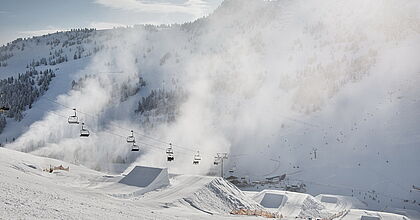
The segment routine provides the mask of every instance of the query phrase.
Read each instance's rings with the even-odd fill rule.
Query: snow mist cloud
[[[361,181],[353,180],[355,186],[366,187],[370,184],[379,184],[384,191],[389,187],[395,187],[396,183],[384,177],[376,168],[388,164],[392,155],[400,151],[383,136],[388,131],[384,128],[373,129],[386,120],[400,121],[399,128],[419,130],[417,126],[404,125],[409,119],[392,118],[401,103],[385,101],[396,81],[409,80],[420,68],[413,57],[418,57],[419,7],[415,1],[361,1],[250,1],[245,4],[237,0],[226,1],[209,17],[187,25],[156,29],[144,28],[115,29],[109,32],[108,48],[95,56],[75,79],[86,74],[95,74],[94,78],[89,78],[80,91],[72,91],[57,98],[59,102],[95,116],[80,115],[94,134],[87,139],[78,139],[78,128],[69,126],[65,119],[49,113],[42,121],[34,123],[29,130],[8,147],[85,164],[100,169],[106,169],[106,164],[118,157],[136,160],[136,164],[155,166],[169,166],[170,171],[182,173],[205,173],[212,168],[213,158],[217,152],[230,152],[229,167],[237,167],[237,175],[258,177],[286,173],[304,173],[306,179],[334,181],[343,185],[357,171]],[[171,123],[155,123],[152,128],[139,122],[139,115],[134,113],[140,95],[132,96],[120,104],[117,94],[123,84],[135,87],[139,76],[143,77],[148,85],[138,93],[145,98],[152,89],[170,89],[181,88],[189,94],[180,107],[176,120]],[[124,138],[130,132],[121,128],[128,128],[183,147],[174,147],[175,161],[169,165],[165,160],[165,145],[137,134],[142,150],[140,154],[132,154]],[[199,150],[203,159],[200,166],[192,166],[192,160],[195,150]],[[389,173],[398,174],[406,165],[388,167]],[[57,109],[54,113],[67,116],[72,113],[70,109]],[[418,181],[419,177],[403,177],[408,183]],[[393,159],[392,163],[397,164],[410,155],[403,154],[400,159]],[[418,95],[418,89],[412,90],[407,87],[407,94]],[[400,61],[399,65],[390,65],[390,61]],[[418,42],[409,47],[407,42]],[[407,166],[417,163],[408,161]],[[370,165],[359,170],[365,163]],[[153,145],[142,147],[142,143]],[[375,171],[373,176],[368,170]]]

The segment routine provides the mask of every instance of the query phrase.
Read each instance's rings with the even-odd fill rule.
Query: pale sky
[[[30,37],[36,35],[41,35],[62,30],[68,30],[74,28],[91,28],[104,29],[121,26],[150,23],[154,24],[169,23],[182,23],[187,21],[191,21],[211,13],[224,0],[0,0],[0,46],[19,37]]]

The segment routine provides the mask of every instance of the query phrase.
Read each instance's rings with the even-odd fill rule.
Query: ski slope
[[[57,105],[47,100],[46,98],[53,100],[57,100],[58,96],[66,94],[71,88],[71,81],[78,78],[78,71],[83,69],[87,66],[90,61],[90,58],[86,58],[67,63],[63,63],[63,64],[52,67],[57,75],[54,77],[49,89],[42,97],[33,104],[33,108],[25,111],[25,116],[20,122],[10,119],[6,122],[8,123],[6,127],[0,136],[0,141],[3,143],[11,142],[13,137],[14,138],[18,137],[27,131],[32,124],[43,119],[48,111],[55,110],[59,108]],[[0,69],[0,77],[5,77],[4,73],[9,73],[10,69]],[[43,70],[51,67],[46,67],[37,68]],[[18,66],[23,66],[27,64],[22,63]],[[12,75],[16,77],[16,73]]]
[[[231,211],[237,209],[264,210],[263,206],[270,206],[267,211],[280,213],[285,219],[294,219],[298,217],[327,217],[337,212],[353,207],[347,199],[347,205],[333,208],[329,208],[312,196],[305,194],[272,190],[265,190],[259,193],[243,192],[221,178],[190,175],[171,175],[170,185],[157,187],[141,193],[132,194],[128,197],[115,194],[116,191],[123,192],[129,192],[133,190],[142,191],[143,187],[130,186],[119,182],[125,176],[112,176],[83,167],[61,161],[6,149],[0,147],[0,185],[2,189],[0,209],[0,219],[15,219],[28,218],[43,219],[47,218],[76,219],[118,218],[131,219],[236,219],[244,217],[229,215]],[[361,216],[377,216],[385,220],[403,219],[401,215],[355,209],[351,209],[343,219],[357,219]],[[267,195],[282,195],[283,199],[278,208],[273,208],[273,199],[266,199]],[[69,170],[55,170],[51,173],[42,170],[51,166],[61,165]],[[149,177],[138,177],[140,182]],[[256,217],[245,217],[251,219]],[[261,200],[266,200],[264,204]]]
[[[175,218],[182,219],[200,218],[209,219],[232,218],[227,214],[234,208],[259,207],[256,203],[246,197],[235,187],[219,178],[196,176],[177,176],[171,179],[171,185],[141,196],[139,194],[123,199],[109,190],[107,186],[114,184],[113,189],[128,192],[128,188],[140,190],[141,188],[126,185],[116,182],[123,177],[113,179],[112,176],[58,160],[41,157],[6,149],[0,147],[0,184],[2,189],[1,197],[0,219],[30,218],[43,219],[47,218],[74,219],[122,218],[127,219],[171,219]],[[49,167],[49,165],[70,167],[69,171],[57,170],[51,173],[41,170]]]

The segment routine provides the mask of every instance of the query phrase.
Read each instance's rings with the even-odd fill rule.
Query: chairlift
[[[78,118],[77,115],[75,107],[73,110],[74,111],[74,115],[69,116],[68,119],[68,123],[71,124],[79,124]]]
[[[166,151],[167,157],[167,161],[169,161],[169,162],[174,160],[174,154],[173,150],[172,145],[173,144],[169,143],[169,146]]]
[[[174,160],[174,155],[175,154],[171,153],[167,155],[167,161],[169,162]]]
[[[131,135],[127,137],[126,141],[128,142],[126,143],[135,143],[135,138],[133,132],[133,130],[131,130]]]
[[[169,147],[166,149],[166,153],[168,154],[172,153],[173,155],[173,150],[172,145],[173,144],[169,143]]]
[[[82,126],[80,132],[80,137],[89,137],[90,134],[89,129],[88,131],[85,127],[84,129],[84,123],[82,123]]]
[[[4,105],[0,107],[0,112],[5,112],[10,110],[10,107]]]
[[[236,165],[234,165],[230,170],[229,168],[229,173],[231,173],[235,172],[236,168]]]
[[[214,165],[216,166],[219,165],[220,161],[220,157],[216,156],[215,157]]]
[[[136,142],[133,142],[132,146],[132,150],[130,151],[137,152],[140,150],[139,146],[134,143]]]
[[[201,160],[201,157],[198,150],[197,152],[194,156],[193,163],[194,165],[198,165]]]

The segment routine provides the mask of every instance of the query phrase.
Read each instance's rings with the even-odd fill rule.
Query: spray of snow
[[[370,99],[379,100],[392,82],[403,74],[408,78],[420,68],[413,59],[419,55],[418,44],[413,47],[403,47],[404,42],[419,42],[419,4],[415,1],[380,0],[374,1],[250,1],[246,4],[238,0],[228,0],[212,15],[188,25],[155,31],[134,28],[109,30],[108,49],[96,55],[88,66],[77,74],[76,78],[85,74],[95,73],[96,77],[86,81],[85,88],[57,97],[59,102],[98,117],[82,116],[89,128],[97,132],[88,139],[77,139],[78,128],[67,125],[65,119],[50,113],[41,121],[35,123],[9,147],[42,155],[80,162],[98,168],[115,156],[128,157],[130,150],[122,138],[111,135],[107,132],[126,135],[130,133],[109,124],[114,123],[191,149],[174,148],[176,158],[169,171],[188,173],[205,173],[212,166],[213,158],[217,152],[231,152],[232,159],[236,153],[248,156],[235,160],[245,175],[259,175],[266,174],[274,159],[281,155],[281,167],[304,164],[310,166],[308,156],[315,144],[330,142],[329,146],[318,152],[330,152],[320,167],[348,161],[355,157],[371,157],[378,149],[368,149],[355,155],[346,156],[354,144],[365,143],[367,137],[353,137],[343,148],[337,149],[332,146],[338,132],[336,128],[352,126],[359,115],[349,111],[364,111]],[[119,103],[115,95],[123,83],[134,83],[139,76],[143,77],[149,85],[140,94],[145,97],[151,89],[180,87],[188,91],[188,98],[179,109],[181,113],[173,124],[157,124],[153,129],[146,130],[132,118],[139,117],[132,113],[139,96],[130,98],[125,103]],[[135,164],[154,166],[166,166],[164,149],[144,148]],[[395,67],[388,63],[393,57],[386,53],[400,47],[398,60],[404,63]],[[201,165],[193,167],[191,163],[195,149],[201,151],[203,158]],[[368,101],[346,108],[346,99],[361,100],[367,97]],[[60,115],[68,115],[72,112],[67,109],[58,109],[53,112]],[[172,55],[163,65],[160,61],[167,52]],[[350,85],[362,89],[355,93],[347,89]],[[365,89],[373,85],[375,89],[369,97]],[[399,150],[391,146],[385,149],[390,154]],[[123,71],[117,74],[98,74],[98,72]],[[159,145],[163,144],[138,137],[142,141]],[[388,117],[387,105],[381,119]],[[321,139],[327,132],[328,140]],[[389,105],[399,108],[397,102]],[[374,82],[379,79],[383,85]],[[341,98],[335,100],[338,93]]]

